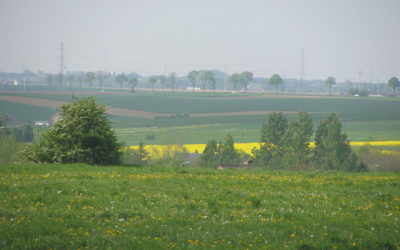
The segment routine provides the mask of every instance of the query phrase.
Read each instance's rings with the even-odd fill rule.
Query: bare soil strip
[[[0,100],[5,101],[25,104],[53,108],[57,108],[66,103],[62,101],[52,100],[37,98],[24,97],[12,96],[0,96]],[[151,118],[163,116],[172,116],[175,114],[169,113],[161,113],[145,111],[132,109],[107,106],[108,113],[111,115],[115,115],[132,117]],[[232,116],[255,115],[267,115],[275,111],[266,110],[261,111],[249,111],[227,112],[203,113],[190,113],[189,116],[192,117],[202,117],[225,116]],[[286,114],[293,114],[298,113],[295,111],[280,111]]]
[[[66,102],[54,100],[50,100],[46,99],[25,97],[11,96],[0,96],[0,100],[4,101],[20,103],[24,104],[31,105],[46,107],[53,108],[57,108],[66,103]]]
[[[53,108],[57,108],[68,102],[52,100],[36,98],[11,96],[0,96],[0,100],[25,104]],[[108,113],[112,115],[117,115],[133,117],[153,118],[156,116],[162,116],[173,115],[171,114],[151,112],[124,108],[119,108],[115,107],[107,106]]]

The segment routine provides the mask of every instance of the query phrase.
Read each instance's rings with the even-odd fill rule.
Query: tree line
[[[12,73],[3,73],[0,77],[1,85],[7,84],[12,79],[18,79],[28,84],[43,82],[50,86],[57,87],[62,90],[72,90],[72,88],[80,88],[84,87],[104,89],[107,86],[118,86],[122,89],[129,88],[131,92],[135,92],[136,87],[147,88],[152,90],[159,89],[174,91],[178,89],[195,90],[206,90],[227,89],[247,92],[249,87],[260,86],[264,90],[273,90],[277,93],[284,90],[285,85],[291,86],[291,92],[326,91],[330,96],[335,85],[336,87],[336,93],[365,96],[371,93],[380,94],[395,95],[400,83],[398,77],[393,77],[388,80],[386,86],[387,90],[382,89],[382,84],[355,83],[348,81],[341,83],[337,83],[336,79],[331,75],[324,80],[315,80],[311,81],[303,80],[304,84],[301,87],[299,80],[293,79],[284,79],[278,74],[274,74],[267,78],[256,78],[251,71],[246,71],[229,75],[217,70],[192,70],[188,74],[180,76],[174,72],[167,75],[162,74],[158,75],[142,76],[134,72],[128,73],[112,73],[104,71],[72,72],[68,72],[64,75],[58,74],[47,74],[43,72],[35,73],[27,70],[20,74]],[[310,89],[312,84],[314,89]],[[260,90],[260,87],[255,88]]]

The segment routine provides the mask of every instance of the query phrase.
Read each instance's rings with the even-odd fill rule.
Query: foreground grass
[[[357,249],[394,249],[400,247],[400,175],[390,174],[365,173],[361,174],[306,172],[270,172],[259,170],[227,170],[164,168],[97,167],[83,165],[2,165],[0,169],[0,249],[23,248],[56,248],[60,249],[83,248],[133,248],[137,249],[194,248],[242,249],[253,248],[279,249],[283,248],[296,249],[352,248]]]

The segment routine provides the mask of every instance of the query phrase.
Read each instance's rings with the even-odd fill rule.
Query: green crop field
[[[311,172],[271,172],[260,170],[214,170],[210,169],[102,167],[82,165],[1,165],[0,170],[0,193],[1,197],[0,216],[0,245],[2,249],[76,249],[80,248],[121,249],[211,249],[250,249],[254,248],[269,249],[398,249],[400,245],[400,215],[399,174]]]
[[[232,134],[237,142],[255,142],[259,140],[259,131],[262,123],[266,121],[267,115],[251,114],[247,115],[195,117],[191,117],[190,114],[223,112],[280,111],[303,111],[312,112],[313,119],[316,125],[330,113],[335,112],[343,121],[344,130],[351,140],[363,141],[378,140],[400,140],[400,100],[396,98],[380,98],[366,97],[362,98],[350,97],[336,97],[314,96],[307,98],[303,96],[296,97],[283,95],[278,97],[272,95],[246,94],[181,93],[161,92],[144,92],[140,91],[135,93],[115,94],[93,93],[99,103],[117,107],[162,113],[177,114],[187,112],[189,117],[147,118],[140,117],[112,116],[113,125],[121,140],[130,146],[142,142],[146,144],[181,143],[205,143],[210,139],[222,140],[227,133]],[[42,108],[37,108],[37,111],[33,110],[35,106],[30,106],[19,104],[20,110],[11,107],[9,103],[1,102],[0,110],[23,119],[25,113],[29,114],[25,120],[33,120],[37,113],[37,120],[44,119],[44,113]],[[4,92],[0,95],[10,95],[67,101],[71,101],[71,93],[62,93],[54,92],[48,93],[24,92]],[[29,107],[32,111],[22,111],[24,106]],[[294,119],[295,114],[289,114],[288,119]],[[81,95],[77,97],[83,97],[89,94]]]
[[[45,107],[41,107],[32,105],[28,105],[17,103],[4,101],[0,101],[0,113],[10,115],[18,119],[28,121],[42,120],[47,121],[50,115],[54,113],[54,109]]]
[[[224,96],[206,94],[203,96],[193,95],[190,93],[183,94],[165,93],[163,95],[144,93],[146,94],[137,93],[133,94],[114,94],[110,95],[100,94],[95,95],[96,99],[101,103],[112,106],[164,113],[183,113],[181,112],[196,113],[231,112],[269,110],[294,111],[321,112],[325,113],[330,112],[342,113],[346,119],[357,120],[373,120],[377,119],[381,120],[400,119],[400,112],[398,108],[400,101],[399,99],[359,98],[347,97],[312,97],[308,98],[300,97],[274,97],[262,96],[264,97],[253,96],[249,94],[244,96]],[[71,100],[71,94],[31,94],[12,94],[14,95],[66,101]],[[84,97],[88,95],[76,95]],[[375,116],[369,117],[370,114]]]

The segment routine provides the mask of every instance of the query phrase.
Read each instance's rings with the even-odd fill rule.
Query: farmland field
[[[223,170],[179,168],[153,168],[99,167],[83,165],[1,165],[0,170],[0,193],[2,198],[0,209],[0,243],[2,249],[49,249],[108,248],[163,249],[168,248],[181,249],[208,248],[227,249],[263,248],[270,249],[395,249],[400,247],[400,215],[399,174],[310,172],[272,172],[260,170]]]
[[[133,94],[124,92],[93,93],[98,102],[116,108],[122,108],[122,112],[114,113],[111,117],[117,133],[122,141],[129,145],[136,145],[142,142],[146,144],[187,143],[205,143],[210,139],[222,140],[227,133],[232,134],[236,142],[258,142],[260,126],[266,120],[268,112],[275,111],[285,111],[290,120],[295,118],[295,112],[306,111],[312,114],[315,126],[331,112],[336,112],[343,122],[343,128],[351,140],[362,141],[385,140],[400,140],[400,100],[396,98],[376,98],[370,97],[358,98],[354,97],[298,96],[248,94],[208,93],[180,93],[158,92],[139,92]],[[56,92],[1,92],[0,96],[14,96],[55,100],[60,101],[70,101],[72,94]],[[32,120],[37,111],[37,120],[43,119],[43,110],[29,112],[29,117],[25,117],[21,111],[10,107],[18,103],[1,101],[0,112],[1,112]],[[76,96],[81,97],[88,96],[91,92],[75,92]],[[124,116],[123,109],[135,110],[140,112],[127,112]],[[175,117],[187,113],[190,117]],[[32,105],[26,106],[32,109]]]

